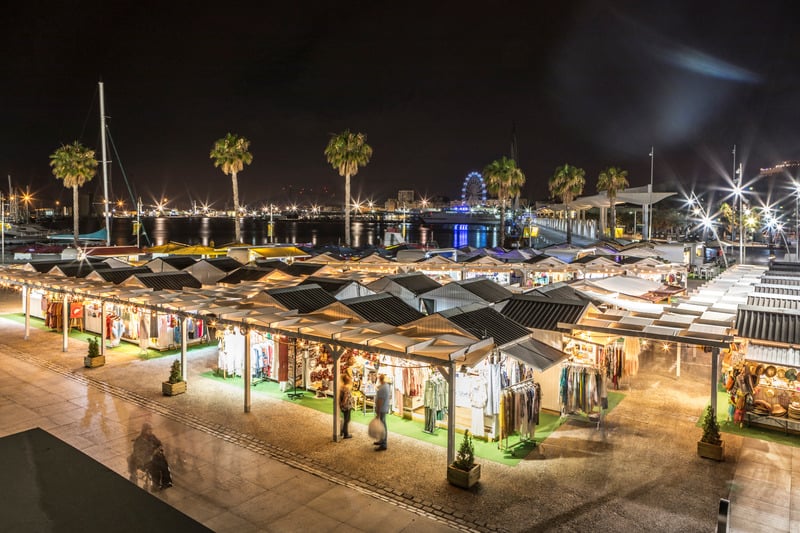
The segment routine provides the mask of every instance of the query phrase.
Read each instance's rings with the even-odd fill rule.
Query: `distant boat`
[[[448,210],[437,212],[426,212],[421,214],[422,221],[428,224],[465,224],[488,225],[500,225],[500,215],[492,212],[484,211],[455,210]]]
[[[45,227],[35,224],[19,224],[6,222],[2,230],[5,241],[9,243],[29,243],[48,239],[50,231]]]
[[[101,241],[105,242],[107,239],[107,230],[104,228],[95,232],[86,234],[78,234],[78,242],[97,242]],[[52,241],[74,241],[74,235],[70,233],[71,234],[63,234],[49,235],[47,238]]]

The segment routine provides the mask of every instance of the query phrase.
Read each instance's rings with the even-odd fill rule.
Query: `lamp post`
[[[654,159],[654,148],[652,145],[649,155],[651,160],[650,171],[649,199],[648,202],[648,217],[647,240],[650,241],[652,234],[652,219],[653,215],[652,210],[652,201],[653,181]]]
[[[742,164],[740,163],[737,171],[738,177],[737,187],[739,198],[739,264],[745,264],[746,260],[746,251],[745,247],[746,243],[744,233],[744,219],[743,198],[744,194],[743,181],[743,173]]]
[[[800,204],[800,183],[795,182],[795,189],[795,230],[796,252],[794,262],[800,262],[800,224],[798,224],[798,204]]]

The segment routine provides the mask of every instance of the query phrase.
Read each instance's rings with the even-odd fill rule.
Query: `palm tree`
[[[723,202],[720,206],[719,212],[722,219],[726,222],[725,229],[728,233],[731,239],[735,239],[734,233],[733,233],[737,218],[737,213],[734,207],[727,203],[728,202]]]
[[[630,185],[627,179],[627,171],[614,167],[608,167],[599,174],[598,179],[597,188],[598,192],[606,191],[609,200],[611,220],[610,229],[610,236],[613,240],[616,236],[615,232],[616,222],[616,199],[618,191],[622,191]]]
[[[75,246],[78,247],[79,231],[79,188],[91,180],[95,176],[98,164],[94,151],[84,146],[76,140],[73,144],[63,145],[50,155],[50,164],[54,177],[63,180],[64,186],[73,190],[73,233]]]
[[[345,245],[350,246],[351,242],[350,215],[351,203],[350,178],[356,175],[360,167],[366,166],[369,162],[373,151],[371,147],[366,144],[367,135],[360,133],[351,133],[347,128],[344,132],[337,134],[332,134],[329,142],[324,151],[327,160],[339,173],[345,180]]]
[[[495,160],[484,168],[483,175],[488,191],[497,196],[501,204],[501,234],[500,245],[504,247],[505,239],[505,222],[506,202],[514,198],[520,191],[525,182],[525,176],[521,170],[517,167],[516,162],[512,159],[503,157],[499,160]]]
[[[237,243],[242,243],[241,233],[238,179],[238,173],[242,171],[244,166],[252,163],[253,155],[248,151],[250,143],[246,138],[233,134],[229,133],[224,137],[217,140],[214,144],[210,153],[210,158],[214,160],[214,166],[217,168],[221,167],[224,174],[231,176],[233,194],[235,221],[235,238]]]
[[[572,239],[571,222],[569,211],[570,204],[575,198],[583,192],[583,188],[585,184],[585,170],[567,164],[556,168],[553,176],[549,181],[549,188],[551,195],[555,196],[560,198],[565,207],[567,222],[567,243],[571,244]]]

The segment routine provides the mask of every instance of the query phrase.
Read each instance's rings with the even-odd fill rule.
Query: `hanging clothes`
[[[590,414],[607,402],[607,395],[602,373],[596,367],[575,363],[568,362],[563,366],[560,381],[559,399],[562,406],[562,414],[579,413]]]
[[[538,425],[541,405],[541,387],[531,379],[503,389],[500,395],[500,408],[498,420],[499,424],[498,432],[500,439],[507,439],[510,435],[515,433],[519,434],[521,440],[533,440],[535,433],[535,426]]]

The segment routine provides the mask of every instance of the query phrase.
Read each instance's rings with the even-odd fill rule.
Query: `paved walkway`
[[[450,487],[444,479],[446,450],[412,438],[392,434],[390,451],[376,454],[363,427],[354,427],[355,438],[335,444],[330,439],[330,416],[291,403],[254,394],[252,413],[242,413],[242,389],[199,377],[216,363],[216,348],[210,347],[189,353],[189,393],[169,399],[160,395],[160,383],[167,375],[172,356],[145,361],[111,351],[105,367],[89,370],[81,366],[87,344],[71,340],[67,353],[61,350],[61,335],[33,328],[30,341],[22,340],[22,325],[0,318],[0,435],[40,426],[127,478],[126,461],[131,442],[145,421],[152,424],[156,435],[165,443],[176,484],[157,496],[215,531],[312,531],[442,531],[453,530],[498,531],[713,531],[719,497],[732,498],[735,531],[798,531],[792,466],[796,449],[773,444],[762,454],[765,443],[726,434],[726,462],[719,464],[695,457],[695,444],[701,430],[694,425],[707,402],[708,372],[701,352],[694,361],[685,355],[680,381],[669,370],[675,358],[658,352],[642,360],[642,372],[632,382],[624,401],[609,414],[601,431],[575,421],[566,423],[515,467],[485,462],[478,490],[464,491]],[[0,312],[19,311],[19,294],[0,306]],[[770,508],[769,497],[787,504]],[[788,471],[782,474],[772,473],[772,467]]]
[[[150,423],[156,436],[167,444],[176,486],[157,494],[164,501],[216,531],[397,531],[422,531],[439,532],[470,529],[466,524],[429,514],[405,503],[347,484],[288,453],[283,452],[251,436],[208,424],[196,417],[189,417],[122,389],[75,374],[5,345],[0,359],[0,435],[4,436],[35,427],[44,429],[123,476],[128,478],[127,457],[131,452],[131,443],[145,422]]]

